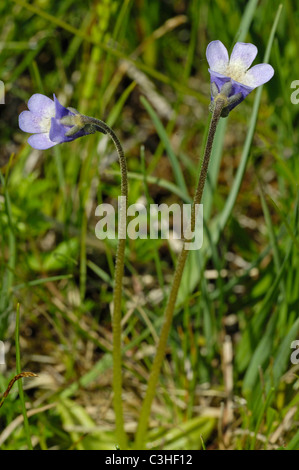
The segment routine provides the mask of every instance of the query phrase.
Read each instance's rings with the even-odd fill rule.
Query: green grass
[[[5,83],[6,101],[0,108],[0,338],[7,346],[5,366],[0,366],[0,394],[5,391],[11,377],[22,371],[31,371],[39,375],[12,389],[0,410],[0,449],[57,449],[116,449],[112,398],[112,336],[110,315],[116,240],[97,240],[94,231],[98,220],[94,211],[101,202],[115,203],[120,192],[119,166],[113,146],[99,133],[44,151],[35,151],[26,143],[26,135],[18,129],[18,117],[32,93],[56,94],[63,104],[108,122],[121,140],[127,159],[129,174],[129,205],[137,202],[179,204],[192,201],[209,121],[209,76],[205,53],[208,42],[219,38],[230,51],[236,41],[252,42],[260,49],[255,63],[270,62],[276,71],[272,80],[248,96],[218,127],[204,197],[205,232],[203,249],[189,253],[147,435],[148,449],[299,449],[298,421],[299,417],[298,366],[290,363],[291,343],[299,335],[299,300],[298,199],[299,163],[298,128],[299,105],[291,104],[291,83],[299,78],[298,46],[299,34],[297,5],[291,0],[236,1],[168,0],[32,1],[10,0],[0,4],[0,79]],[[126,431],[132,443],[162,321],[162,316],[177,258],[175,246],[166,240],[136,239],[127,242],[123,299],[124,406]],[[232,351],[232,369],[227,364],[229,347]]]

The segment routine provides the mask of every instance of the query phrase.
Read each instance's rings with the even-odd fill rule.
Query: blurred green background
[[[111,397],[112,343],[110,312],[116,242],[112,240],[99,241],[95,236],[95,208],[102,202],[116,204],[120,189],[119,169],[114,147],[99,133],[44,151],[33,150],[27,143],[27,135],[18,129],[18,116],[33,93],[56,94],[61,103],[103,120],[113,127],[125,149],[129,172],[129,203],[189,203],[193,195],[208,127],[210,86],[205,51],[209,42],[219,38],[230,51],[236,41],[253,42],[259,50],[255,63],[262,63],[267,49],[276,76],[261,89],[255,91],[219,124],[204,199],[205,231],[203,249],[190,253],[180,292],[166,357],[154,403],[147,441],[148,449],[299,449],[298,364],[291,364],[291,342],[298,338],[299,285],[298,192],[299,170],[297,129],[299,104],[291,104],[291,83],[299,78],[299,14],[297,1],[171,0],[64,0],[58,3],[51,0],[7,0],[0,3],[0,78],[5,84],[5,105],[0,105],[0,338],[6,345],[5,365],[0,366],[0,393],[4,392],[10,379],[16,374],[16,351],[15,330],[17,303],[20,307],[20,349],[22,370],[33,371],[39,376],[24,382],[29,429],[21,425],[22,403],[15,385],[0,411],[0,444],[2,449],[26,449],[29,435],[34,449],[115,449],[114,416]],[[161,319],[178,253],[176,245],[168,240],[148,240],[128,240],[123,298],[124,392],[125,423],[129,438],[133,438],[161,324]]]

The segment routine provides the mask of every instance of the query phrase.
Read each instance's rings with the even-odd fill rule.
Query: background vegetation
[[[24,449],[31,445],[36,449],[115,449],[114,418],[111,396],[111,307],[115,241],[99,241],[95,236],[95,207],[102,202],[117,203],[120,187],[119,168],[114,148],[104,136],[97,134],[44,151],[33,150],[26,142],[26,135],[18,129],[18,116],[33,93],[55,94],[63,104],[104,120],[113,127],[124,145],[130,174],[129,203],[188,203],[193,195],[209,119],[209,76],[205,53],[208,42],[219,38],[230,51],[236,40],[255,43],[259,50],[256,63],[262,62],[268,44],[271,49],[269,61],[275,69],[275,77],[222,120],[217,133],[204,201],[205,243],[201,251],[190,253],[150,423],[148,449],[299,449],[298,365],[290,363],[291,343],[298,335],[299,282],[298,195],[299,168],[297,127],[299,106],[290,102],[291,82],[299,78],[298,44],[299,38],[297,1],[284,0],[275,35],[273,27],[279,4],[276,0],[247,1],[227,0],[91,0],[35,1],[8,0],[0,2],[0,78],[5,84],[5,105],[0,105],[0,339],[6,343],[6,365],[1,366],[0,387],[2,394],[17,371],[18,345],[22,370],[39,374],[24,381],[24,400],[15,385],[0,411],[0,444],[2,449]],[[128,240],[123,304],[124,350],[124,400],[126,431],[133,437],[161,324],[161,318],[179,247],[169,240]],[[30,426],[23,426],[21,409],[25,399]],[[15,335],[17,303],[20,307],[19,335]]]

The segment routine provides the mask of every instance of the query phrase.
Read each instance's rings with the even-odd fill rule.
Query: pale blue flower
[[[226,48],[220,40],[214,40],[207,46],[206,55],[209,66],[209,70],[211,78],[211,83],[215,83],[219,93],[224,83],[231,82],[232,86],[230,96],[239,95],[240,99],[229,106],[230,110],[246,98],[247,95],[257,87],[269,81],[274,76],[274,70],[272,66],[264,63],[256,65],[251,68],[250,67],[257,54],[257,49],[255,45],[247,43],[236,42],[230,57]],[[212,102],[214,97],[212,93]]]

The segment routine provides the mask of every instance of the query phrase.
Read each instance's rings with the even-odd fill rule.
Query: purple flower
[[[47,97],[41,94],[33,94],[28,102],[29,111],[23,111],[19,116],[19,126],[22,131],[34,134],[28,138],[28,142],[33,148],[42,150],[47,149],[55,145],[60,143],[72,141],[91,132],[80,123],[80,114],[74,110],[67,109],[61,105],[54,94],[54,101]]]
[[[227,82],[231,82],[232,86],[230,96],[239,95],[239,100],[234,102],[229,106],[229,110],[233,109],[235,106],[245,99],[248,94],[257,87],[269,81],[274,74],[274,70],[272,66],[268,64],[259,64],[249,69],[257,54],[257,49],[255,45],[248,43],[236,43],[231,54],[230,59],[226,48],[221,41],[215,40],[210,43],[207,48],[206,53],[207,60],[210,66],[209,70],[211,78],[211,84],[215,83],[219,93],[223,85]],[[212,102],[214,97],[212,92]]]

